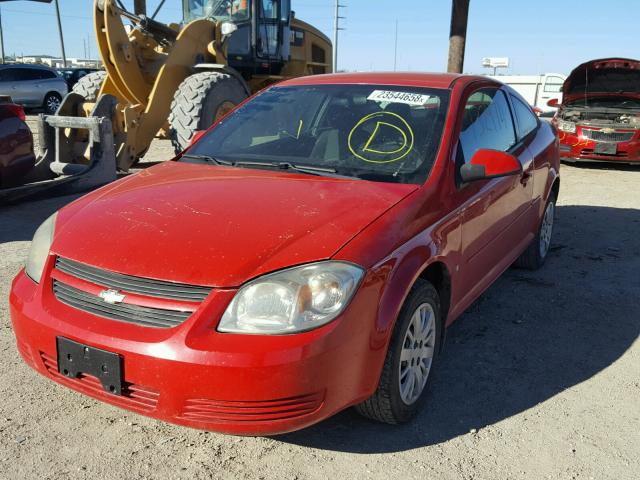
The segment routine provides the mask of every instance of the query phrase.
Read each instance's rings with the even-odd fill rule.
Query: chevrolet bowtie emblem
[[[121,294],[119,291],[111,289],[101,291],[99,295],[107,304],[115,304],[122,303],[126,295]]]

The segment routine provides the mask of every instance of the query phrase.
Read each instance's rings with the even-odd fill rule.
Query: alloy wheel
[[[435,352],[436,336],[435,313],[431,305],[427,303],[423,303],[415,310],[405,334],[400,357],[399,373],[400,395],[403,402],[407,405],[411,405],[417,401],[425,387],[431,368]]]
[[[539,234],[540,240],[539,246],[540,252],[540,257],[545,258],[548,252],[551,242],[552,235],[554,222],[555,208],[555,203],[551,200],[546,207],[545,212]]]

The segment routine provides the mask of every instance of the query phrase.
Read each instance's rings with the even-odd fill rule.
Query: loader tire
[[[88,103],[97,101],[98,94],[107,75],[106,71],[97,71],[89,74],[79,79],[77,83],[72,87],[72,92],[82,95]]]
[[[169,118],[169,136],[177,154],[187,147],[194,134],[198,131],[205,130],[247,97],[246,91],[239,81],[229,74],[218,72],[200,72],[187,77],[181,84],[175,94],[171,106]]]

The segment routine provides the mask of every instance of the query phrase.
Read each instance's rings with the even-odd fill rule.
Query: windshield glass
[[[228,21],[239,22],[249,20],[249,0],[184,0],[184,21],[188,22],[199,19],[206,18],[211,18],[220,21]]]
[[[410,87],[355,85],[312,85],[310,86],[274,87],[254,98],[222,121],[217,127],[208,133],[188,152],[189,156],[209,156],[226,163],[257,162],[329,169],[339,175],[370,180],[419,184],[425,181],[432,167],[440,143],[450,91]]]

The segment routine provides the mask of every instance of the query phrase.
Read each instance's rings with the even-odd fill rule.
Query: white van
[[[548,101],[554,98],[558,99],[559,104],[562,100],[562,86],[567,77],[564,75],[556,73],[549,73],[538,75],[499,75],[490,77],[510,86],[519,93],[529,102],[531,106],[539,108],[543,114],[552,114],[556,112],[556,109],[547,105]]]

